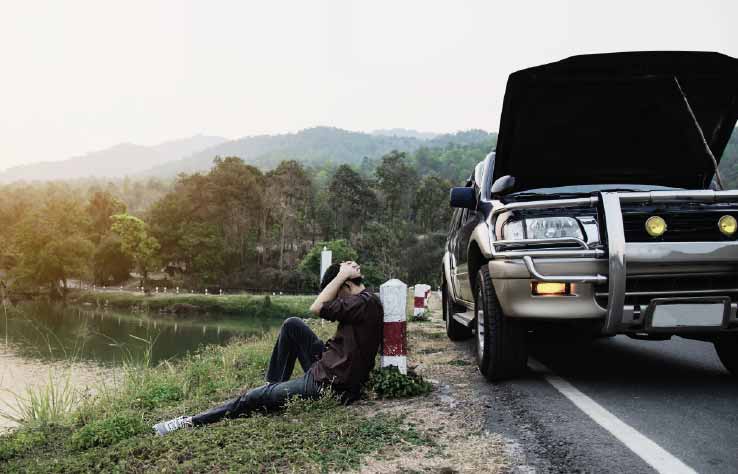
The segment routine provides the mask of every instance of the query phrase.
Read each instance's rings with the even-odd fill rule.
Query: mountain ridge
[[[121,177],[138,173],[156,165],[172,161],[224,142],[226,138],[199,134],[191,137],[166,141],[152,146],[147,146],[126,142],[120,143],[104,149],[98,150],[57,161],[46,161],[14,166],[0,171],[0,182],[25,181],[43,181],[63,179],[75,179],[93,177]]]

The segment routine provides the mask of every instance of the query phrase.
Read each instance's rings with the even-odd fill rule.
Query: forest
[[[412,151],[391,151],[378,158],[362,157],[340,165],[330,160],[315,162],[286,158],[270,169],[259,168],[233,156],[215,157],[208,171],[179,174],[176,179],[149,178],[106,180],[93,179],[42,183],[18,183],[0,186],[0,279],[7,281],[11,289],[20,292],[48,291],[52,296],[63,296],[72,280],[103,286],[160,286],[233,291],[253,289],[272,291],[309,292],[317,290],[320,250],[325,246],[332,250],[334,261],[349,259],[360,261],[369,286],[375,287],[389,278],[399,278],[411,284],[423,281],[436,286],[450,212],[447,202],[449,188],[463,183],[473,168],[495,146],[496,136],[461,135],[461,141],[423,146]],[[738,188],[738,134],[733,134],[719,166],[727,189]]]
[[[362,157],[351,164],[326,162],[310,166],[296,160],[284,160],[266,172],[236,157],[215,157],[209,172],[182,173],[174,180],[151,178],[107,180],[94,179],[40,183],[17,183],[0,186],[0,279],[7,280],[12,292],[48,292],[54,297],[66,295],[71,282],[85,282],[101,286],[159,286],[236,291],[244,288],[308,293],[317,289],[320,250],[325,246],[333,250],[334,261],[352,259],[360,261],[368,284],[375,287],[392,276],[410,282],[436,282],[450,211],[447,202],[449,188],[464,181],[476,163],[495,147],[495,134],[467,144],[450,143],[419,148],[412,152],[392,151],[379,158]]]

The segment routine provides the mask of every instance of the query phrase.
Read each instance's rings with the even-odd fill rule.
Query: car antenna
[[[679,82],[678,78],[674,76],[675,83],[682,97],[687,110],[694,124],[707,154],[710,158],[713,164],[715,172],[715,177],[720,190],[724,190],[724,188],[719,170],[717,161],[707,142],[702,129],[698,122],[691,106]]]

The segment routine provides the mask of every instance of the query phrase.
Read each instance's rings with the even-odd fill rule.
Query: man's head
[[[360,293],[365,288],[363,284],[363,277],[358,277],[346,280],[342,285],[338,293],[338,298]],[[320,286],[321,291],[332,281],[339,275],[341,264],[337,263],[332,263],[326,270],[323,276]]]

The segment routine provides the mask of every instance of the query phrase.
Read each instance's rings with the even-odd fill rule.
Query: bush
[[[133,402],[133,406],[138,408],[151,409],[173,402],[181,400],[184,396],[182,387],[173,380],[166,378],[156,379],[150,381],[141,388]]]
[[[97,446],[108,446],[129,438],[143,432],[147,428],[140,415],[132,415],[116,415],[109,418],[91,422],[74,432],[71,437],[69,443],[71,449],[76,450],[82,450]]]
[[[9,435],[0,436],[0,461],[6,460],[18,455],[31,451],[36,447],[42,445],[46,442],[46,435],[44,431],[36,428],[25,428],[16,431]]]
[[[377,398],[404,398],[427,394],[431,391],[432,387],[430,383],[425,381],[422,377],[409,370],[407,375],[403,375],[395,365],[378,369],[373,370],[371,374],[367,385],[367,389],[375,394]]]

